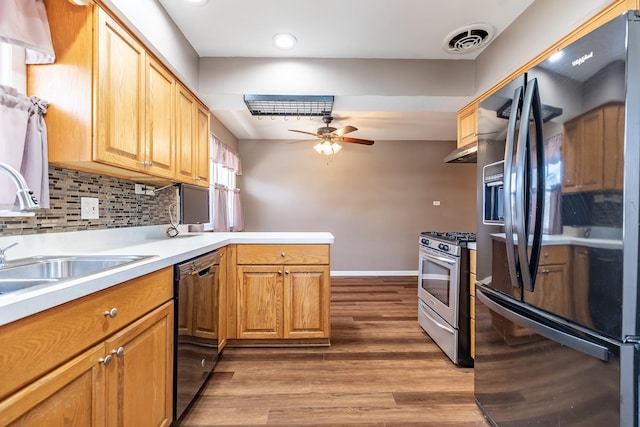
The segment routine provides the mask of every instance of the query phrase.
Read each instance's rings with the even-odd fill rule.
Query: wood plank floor
[[[227,348],[202,394],[182,420],[180,426],[334,426],[371,427],[416,426],[461,427],[489,426],[473,400],[473,369],[455,367],[417,324],[417,279],[413,277],[333,277],[332,282],[331,315],[332,337],[330,347],[302,348]]]

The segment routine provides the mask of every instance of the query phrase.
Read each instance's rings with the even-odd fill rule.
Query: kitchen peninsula
[[[181,322],[174,318],[173,265],[216,250],[223,254],[219,286],[206,291],[220,308],[219,334],[230,344],[247,345],[268,337],[270,345],[286,345],[289,338],[297,344],[329,344],[329,247],[335,237],[325,232],[266,233],[182,233],[172,239],[165,235],[166,225],[105,230],[0,237],[0,247],[18,243],[7,251],[8,261],[35,256],[142,256],[137,261],[90,275],[36,286],[0,295],[0,344],[4,350],[0,358],[0,376],[6,379],[0,387],[0,424],[5,425],[26,417],[32,422],[67,417],[57,401],[73,402],[74,425],[93,425],[92,420],[107,419],[108,426],[124,418],[124,425],[144,425],[155,419],[154,425],[168,425],[172,419],[174,326]],[[261,337],[244,327],[270,323],[274,318],[278,326],[276,333]],[[266,309],[269,298],[275,302]],[[251,342],[242,342],[242,338],[251,338]],[[148,411],[135,411],[144,406]]]

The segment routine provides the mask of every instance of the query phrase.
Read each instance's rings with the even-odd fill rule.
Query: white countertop
[[[267,232],[191,233],[181,232],[176,238],[169,238],[165,235],[166,225],[158,226],[124,228],[103,230],[12,236],[0,237],[0,247],[5,247],[17,241],[18,245],[8,250],[6,254],[8,260],[23,258],[38,255],[46,256],[55,255],[139,255],[152,257],[138,262],[81,278],[58,283],[36,286],[23,290],[0,295],[0,326],[8,323],[126,281],[181,262],[230,244],[333,244],[334,236],[327,232]]]

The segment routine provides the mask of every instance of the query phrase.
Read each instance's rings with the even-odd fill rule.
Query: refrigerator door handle
[[[517,189],[512,181],[514,166],[514,155],[516,134],[518,115],[523,95],[523,87],[521,86],[515,90],[512,100],[505,147],[503,183],[505,196],[503,201],[505,236],[507,260],[512,287],[521,288],[521,284],[519,271],[520,267],[517,256],[514,241],[514,220],[515,200],[517,197]]]
[[[476,289],[476,297],[490,309],[499,315],[521,326],[528,328],[536,333],[560,344],[605,362],[609,362],[609,351],[607,347],[564,332],[545,325],[503,306],[487,295],[481,289]]]
[[[518,245],[518,257],[520,261],[522,285],[525,290],[533,292],[539,261],[543,221],[545,177],[544,170],[544,146],[542,110],[537,79],[532,79],[528,84],[524,95],[516,157],[518,165],[522,165],[516,176],[517,197],[516,210],[517,231],[518,241],[523,243]],[[530,228],[530,213],[535,212],[532,248],[530,255],[528,251]],[[531,135],[529,118],[532,112],[535,129],[535,140],[532,140]],[[535,198],[532,203],[531,192],[535,188]],[[537,173],[533,178],[534,168]],[[535,187],[533,182],[535,177]]]

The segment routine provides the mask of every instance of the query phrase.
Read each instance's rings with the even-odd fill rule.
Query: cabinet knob
[[[115,349],[111,351],[111,354],[120,357],[122,356],[124,352],[124,348],[122,346],[117,349],[117,350]]]
[[[282,275],[282,270],[279,270],[277,271],[278,275]]]
[[[286,256],[285,252],[282,252],[281,255],[281,257],[285,257]]]
[[[108,316],[111,318],[115,318],[117,315],[117,309],[115,308],[110,309],[112,310],[108,310],[104,312],[105,317],[106,316]]]
[[[203,179],[201,177],[197,177],[197,176],[193,178],[195,181],[199,181]]]
[[[287,274],[287,275],[291,273],[287,270],[285,270],[285,274]]]
[[[107,355],[106,357],[102,358],[99,359],[98,362],[103,364],[106,366],[108,366],[111,362],[112,358],[111,355]]]
[[[547,274],[551,271],[547,269],[543,269],[542,272],[542,273]]]

